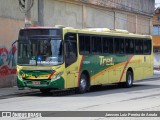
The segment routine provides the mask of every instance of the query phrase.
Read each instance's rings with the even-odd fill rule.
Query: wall
[[[154,52],[154,68],[160,68],[160,35],[154,35],[152,36],[153,40]],[[160,8],[157,8],[155,11],[155,15],[153,17],[153,25],[157,25],[160,26],[160,22],[158,20],[158,16],[160,16]]]
[[[12,86],[16,85],[16,64],[16,58],[13,57],[11,53],[11,48],[12,44],[18,37],[18,30],[24,26],[24,14],[20,12],[18,4],[18,1],[8,0],[1,0],[0,3],[0,87],[5,87]],[[13,50],[15,54],[17,50],[16,45],[13,49]]]
[[[152,16],[152,15],[154,11],[154,6],[155,0],[74,0],[76,1],[80,1],[86,4],[92,4],[98,6],[114,9],[125,11],[133,13],[140,13],[140,14]]]
[[[160,23],[157,18],[158,18],[159,15],[160,17],[160,8],[159,8],[155,10],[155,15],[153,17],[153,25],[160,25]]]
[[[81,28],[82,26],[82,6],[80,5],[72,4],[58,1],[50,0],[44,0],[44,25],[49,26],[59,25],[60,23],[60,25],[71,26],[77,28]]]
[[[139,0],[142,2],[136,1],[132,2],[127,0],[125,3],[123,0],[117,1],[109,0],[113,2],[118,2],[118,5],[114,4],[109,7],[106,1],[107,0],[93,0],[95,1],[89,0],[44,0],[44,25],[51,26],[55,26],[53,25],[59,24],[76,28],[101,28],[120,29],[124,29],[129,31],[129,32],[141,34],[151,34],[151,28],[152,30],[151,24],[153,12],[152,13],[153,8],[152,8],[148,5],[154,2],[150,0],[146,0],[145,4],[144,1],[145,0]],[[121,5],[121,7],[120,8],[119,4],[123,4],[126,6],[131,6],[127,8]],[[141,9],[137,8],[136,4],[137,5],[140,6]],[[138,9],[140,11],[132,11]],[[130,7],[134,7],[135,8],[130,9]],[[142,15],[141,12],[145,12]],[[142,6],[143,2],[144,6],[143,5]],[[145,8],[147,7],[148,9]]]

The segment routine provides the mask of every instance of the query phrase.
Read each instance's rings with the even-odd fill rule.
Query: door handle
[[[67,71],[67,75],[70,74],[70,71]]]

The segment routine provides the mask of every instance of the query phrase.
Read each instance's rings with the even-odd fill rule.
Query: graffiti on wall
[[[0,47],[0,76],[4,76],[9,75],[16,74],[16,67],[15,69],[16,65],[16,60],[14,55],[15,55],[17,50],[16,46],[14,46],[9,50],[8,50],[4,47]]]

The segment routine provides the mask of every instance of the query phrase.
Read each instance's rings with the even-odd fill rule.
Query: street
[[[15,94],[15,95],[0,96],[0,111],[159,111],[160,109],[160,79],[158,78],[151,78],[153,79],[142,80],[144,81],[135,82],[133,87],[131,88],[120,88],[116,85],[109,85],[101,87],[91,88],[91,91],[87,93],[83,94],[75,94],[74,91],[58,91],[56,92],[52,91],[51,94],[45,95],[41,94],[39,91],[24,93]]]
[[[107,119],[120,120],[160,120],[160,29],[160,0],[17,0],[17,2],[10,0],[0,0],[0,91],[0,119],[6,120],[13,119],[11,120],[49,119],[72,120],[103,120]],[[99,85],[108,83],[125,82],[125,88],[116,83],[116,84]],[[90,86],[91,85],[98,85],[100,86]],[[143,79],[139,81],[133,81]]]

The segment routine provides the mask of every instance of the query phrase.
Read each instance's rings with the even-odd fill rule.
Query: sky
[[[160,0],[155,0],[155,7],[160,7]]]

